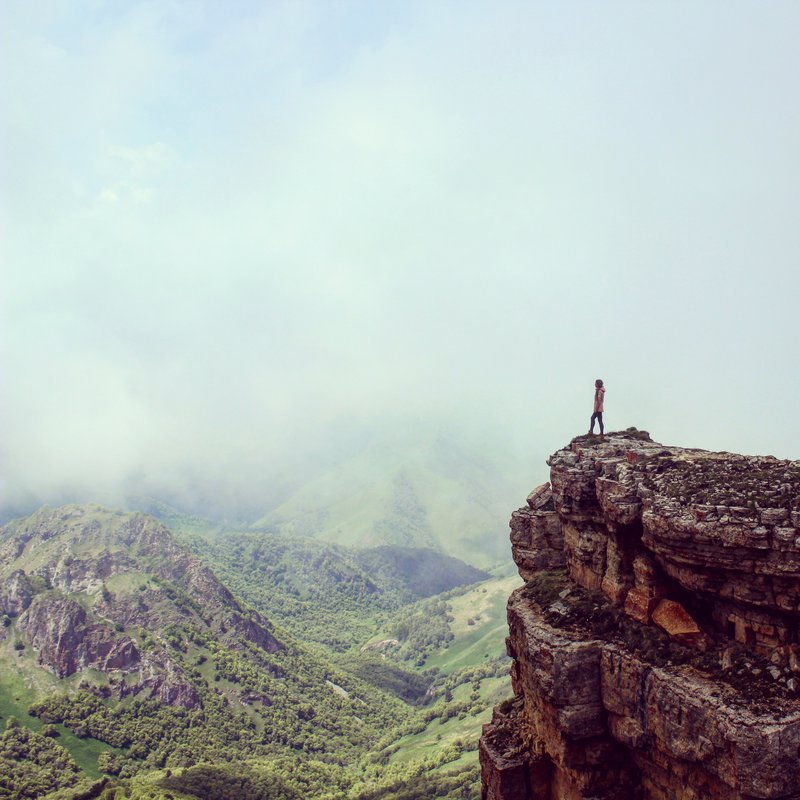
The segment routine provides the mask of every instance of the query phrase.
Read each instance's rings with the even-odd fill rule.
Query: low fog
[[[0,512],[4,517],[67,499],[115,501],[133,494],[159,497],[189,510],[253,520],[291,487],[369,442],[389,439],[402,449],[436,435],[493,464],[523,496],[547,475],[545,457],[588,428],[595,377],[606,381],[606,430],[637,426],[668,444],[800,458],[798,341],[800,157],[797,103],[799,5],[789,2],[519,3],[515,2],[75,3],[10,1],[0,11],[2,106],[2,419]]]

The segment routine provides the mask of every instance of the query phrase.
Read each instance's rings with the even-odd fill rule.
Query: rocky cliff
[[[483,797],[489,800],[744,800],[755,798],[800,799],[800,462],[666,447],[633,429],[604,437],[579,437],[550,458],[551,482],[535,490],[511,521],[512,552],[526,585],[513,593],[508,602],[508,651],[512,659],[513,699],[496,708],[480,743]]]

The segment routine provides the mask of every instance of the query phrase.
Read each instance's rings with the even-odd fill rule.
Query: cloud
[[[14,477],[6,497],[50,496],[63,486],[120,486],[134,473],[156,483],[224,480],[259,493],[265,476],[344,416],[372,425],[410,415],[454,421],[473,433],[496,428],[541,456],[584,427],[588,390],[597,374],[607,380],[610,426],[636,424],[676,443],[797,455],[800,443],[793,420],[799,377],[792,371],[797,270],[798,123],[790,109],[798,56],[789,35],[798,14],[793,5],[775,5],[769,20],[746,5],[731,5],[723,20],[713,7],[486,4],[285,4],[220,6],[199,2],[98,6],[8,4],[5,9],[3,142],[16,156],[3,166],[4,278],[5,463]]]

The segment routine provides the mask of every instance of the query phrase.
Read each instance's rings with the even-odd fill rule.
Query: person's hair
[[[603,386],[603,382],[602,379],[596,379],[595,384],[595,386],[599,388],[599,387]]]

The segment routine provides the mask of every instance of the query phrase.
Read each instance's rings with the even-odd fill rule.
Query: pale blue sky
[[[142,472],[165,484],[191,469],[254,494],[288,452],[313,440],[333,419],[395,424],[408,417],[447,420],[530,461],[531,483],[544,474],[543,458],[587,427],[594,377],[606,379],[608,427],[642,426],[667,443],[799,458],[800,126],[798,104],[800,5],[793,2],[190,2],[6,2],[0,12],[2,61],[3,459],[5,502],[52,497],[69,485],[107,490]]]

